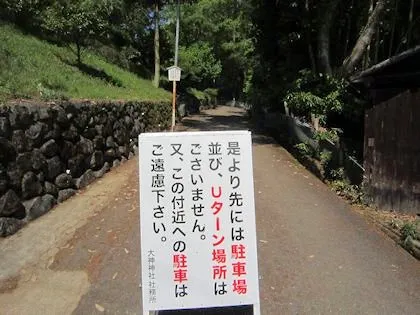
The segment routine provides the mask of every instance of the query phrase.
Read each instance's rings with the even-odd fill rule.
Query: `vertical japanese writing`
[[[160,237],[161,242],[166,242],[167,238],[166,233],[166,226],[164,222],[164,206],[162,206],[163,200],[165,196],[165,162],[163,158],[163,146],[159,144],[153,145],[151,163],[151,188],[155,197],[153,200],[153,232]],[[155,252],[151,249],[148,254],[149,290],[149,303],[156,303],[156,279]]]
[[[155,196],[153,203],[153,229],[154,233],[160,236],[162,242],[166,242],[167,238],[166,233],[166,227],[164,221],[164,215],[165,209],[162,205],[165,197],[165,162],[163,158],[163,145],[157,144],[159,145],[153,145],[152,153],[151,166],[151,172],[152,176],[151,183],[151,187],[152,191]]]
[[[148,253],[148,262],[149,282],[149,303],[156,303],[156,292],[155,273],[155,261],[156,263],[155,256],[155,252],[151,249]]]
[[[223,307],[231,305],[259,305],[258,270],[256,255],[255,223],[252,169],[251,134],[245,131],[207,132],[143,134],[139,138],[139,149],[142,153],[139,160],[140,180],[140,221],[141,231],[143,308],[146,315],[151,310],[157,311],[166,310]],[[254,309],[254,314],[259,315],[259,311]]]
[[[225,242],[225,236],[222,227],[223,222],[222,218],[223,208],[223,191],[222,186],[217,185],[215,181],[217,177],[212,177],[213,181],[210,192],[211,198],[211,209],[214,221],[213,247],[212,254],[212,258],[213,266],[212,275],[214,282],[214,295],[223,295],[227,294],[227,280],[228,276],[227,261]],[[222,178],[222,145],[218,142],[212,142],[208,145],[209,165],[210,171]]]
[[[247,293],[247,281],[246,277],[247,273],[246,262],[246,248],[243,242],[245,238],[243,224],[243,197],[241,191],[240,163],[241,149],[238,142],[228,142],[227,155],[229,157],[229,176],[230,188],[229,201],[230,213],[231,233],[232,244],[230,250],[232,262],[232,273],[233,279],[232,288],[234,293],[242,295]]]
[[[184,196],[185,190],[183,168],[184,154],[182,150],[183,148],[182,144],[171,144],[171,158],[179,160],[177,164],[182,166],[171,169],[171,174],[173,182],[171,187],[172,199],[172,224],[173,228],[172,233],[174,237],[172,261],[173,265],[174,294],[176,298],[182,298],[188,295],[188,288],[187,284],[188,280],[188,258],[186,252],[187,248],[186,239],[186,216],[185,205],[186,201]]]
[[[203,200],[203,195],[204,191],[203,186],[204,182],[202,174],[202,157],[201,144],[191,144],[191,155],[192,157],[190,162],[191,176],[191,183],[193,187],[191,193],[191,199],[192,205],[191,209],[194,216],[194,224],[192,230],[193,235],[199,234],[201,240],[206,240],[205,229],[205,224],[203,223],[204,209]]]

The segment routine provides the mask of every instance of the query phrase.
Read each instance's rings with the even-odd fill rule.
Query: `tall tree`
[[[387,4],[386,0],[378,0],[376,4],[375,8],[369,16],[368,20],[359,37],[350,55],[344,60],[343,65],[343,70],[344,74],[350,74],[354,72],[357,65],[361,60],[366,50],[370,44],[374,35],[377,30],[377,27],[382,15],[385,11],[386,5]]]
[[[88,39],[101,36],[106,30],[109,25],[108,18],[113,10],[120,4],[118,0],[103,0],[99,1],[91,0],[60,0],[55,2],[44,11],[43,18],[43,27],[50,32],[54,34],[62,41],[74,44],[76,48],[76,55],[78,64],[82,63],[81,55],[83,46],[86,46]]]
[[[238,98],[242,96],[245,84],[249,79],[252,66],[254,45],[251,34],[252,25],[250,20],[251,8],[248,0],[201,0],[191,5],[182,5],[181,32],[181,44],[180,65],[183,69],[186,77],[183,81],[183,87],[190,85],[198,89],[205,89],[210,86],[219,88],[222,95],[230,98],[234,97]],[[173,7],[168,6],[164,13],[164,20],[174,21],[175,11]],[[164,28],[169,37],[173,37],[174,23],[169,23]],[[208,72],[204,65],[209,66]],[[187,60],[187,56],[193,60]]]
[[[319,70],[323,73],[330,75],[332,71],[330,59],[330,33],[332,24],[333,24],[338,5],[341,0],[325,0],[321,5],[320,9],[321,15],[319,20],[318,43],[318,54]]]
[[[160,33],[161,21],[160,17],[161,13],[161,10],[164,5],[171,4],[180,4],[191,3],[195,0],[144,0],[148,5],[152,7],[153,16],[154,22],[154,53],[155,57],[154,64],[154,77],[153,82],[156,87],[159,87],[160,79],[161,58],[160,57]]]
[[[153,83],[155,87],[159,87],[160,79],[160,5],[159,0],[155,0],[154,5],[154,54],[155,58],[154,59],[154,76]]]

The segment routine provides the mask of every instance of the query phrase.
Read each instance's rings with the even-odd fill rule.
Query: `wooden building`
[[[369,197],[371,203],[384,210],[391,210],[413,214],[420,214],[420,77],[420,46],[400,54],[368,69],[351,78],[351,82],[368,94],[372,106],[365,112],[364,161],[365,174],[364,179],[365,191]]]

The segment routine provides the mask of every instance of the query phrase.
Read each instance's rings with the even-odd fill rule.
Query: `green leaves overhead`
[[[249,79],[253,62],[254,41],[252,31],[252,24],[250,18],[250,1],[226,0],[200,0],[193,4],[182,6],[180,43],[181,47],[180,56],[180,65],[186,73],[186,79],[181,85],[190,85],[203,90],[208,87],[216,87],[220,89],[222,95],[230,98],[234,97],[238,98],[242,96],[246,83]],[[174,23],[175,12],[173,6],[168,6],[164,14],[168,22],[165,28],[168,38],[172,40],[175,28]]]
[[[209,43],[201,42],[196,43],[188,47],[181,47],[180,52],[180,65],[185,72],[189,75],[191,80],[196,82],[209,81],[215,80],[221,73],[222,67],[220,60],[217,60],[215,56],[212,48]]]
[[[343,100],[345,92],[345,85],[343,80],[337,79],[331,76],[322,74],[315,74],[306,70],[299,72],[300,76],[295,80],[285,98],[285,102],[295,115],[308,118],[309,120],[311,113],[320,119],[321,124],[325,124],[325,120],[328,114],[332,112],[336,112],[338,113],[342,111],[344,104]]]
[[[43,14],[43,21],[42,26],[63,41],[73,42],[77,48],[77,52],[78,62],[81,63],[80,48],[86,44],[86,40],[93,37],[99,37],[103,35],[109,25],[109,18],[114,10],[122,4],[119,0],[103,0],[99,1],[91,0],[60,0],[55,2],[46,9]]]

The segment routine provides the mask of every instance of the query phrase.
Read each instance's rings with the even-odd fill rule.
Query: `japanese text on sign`
[[[256,243],[254,198],[252,168],[251,135],[246,131],[234,132],[205,132],[142,134],[139,138],[140,162],[140,191],[143,305],[145,315],[154,310],[219,307],[241,305],[254,305],[254,314],[259,314],[259,297]]]

